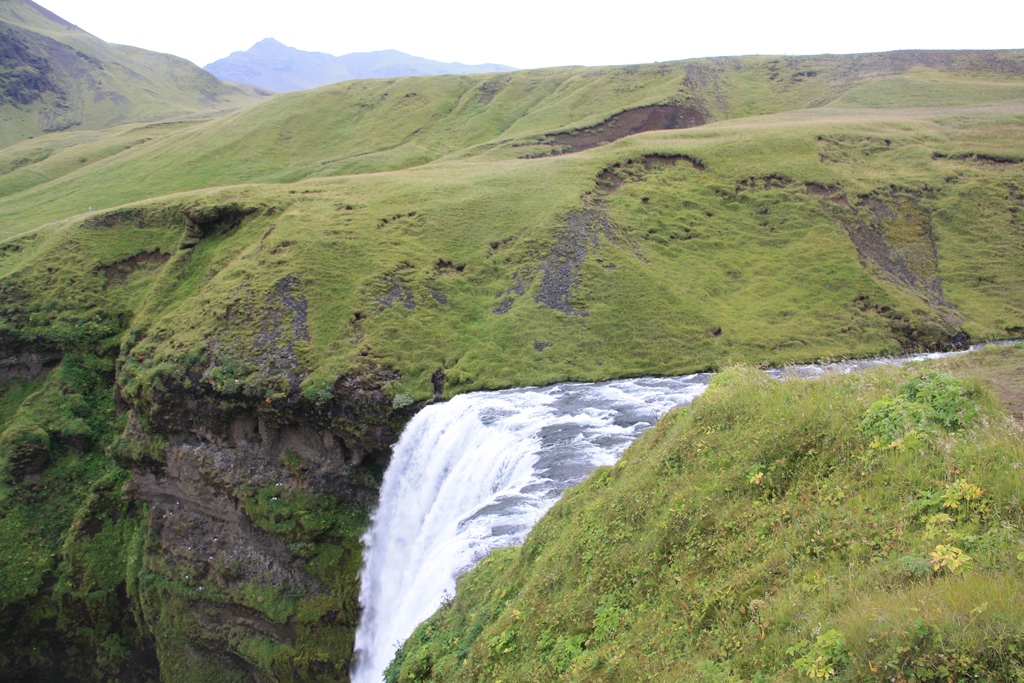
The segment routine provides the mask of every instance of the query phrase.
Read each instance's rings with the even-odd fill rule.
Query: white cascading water
[[[439,606],[446,593],[454,593],[456,576],[472,567],[494,548],[521,543],[529,530],[557,500],[565,489],[581,481],[598,466],[613,464],[629,444],[671,407],[688,403],[703,391],[711,377],[706,374],[682,377],[623,380],[592,384],[569,383],[545,387],[467,394],[425,408],[410,421],[395,448],[381,488],[380,503],[366,535],[360,597],[364,610],[356,636],[352,683],[378,683],[399,645]]]
[[[410,421],[395,448],[381,488],[380,504],[363,539],[365,546],[360,596],[364,611],[355,638],[355,658],[351,673],[352,683],[380,683],[393,654],[418,625],[435,611],[446,595],[454,593],[456,576],[472,567],[494,548],[521,543],[529,530],[569,487],[583,481],[597,466],[613,464],[630,443],[672,407],[689,403],[705,389],[712,375],[700,374],[673,378],[645,378],[589,384],[567,383],[553,386],[467,394],[425,408]],[[933,353],[892,358],[849,361],[822,366],[807,365],[769,371],[772,376],[814,377],[826,371],[849,372],[874,366],[948,355]]]

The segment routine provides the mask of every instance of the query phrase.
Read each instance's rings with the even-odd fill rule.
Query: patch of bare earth
[[[853,208],[840,188],[831,186],[826,186],[811,182],[805,182],[805,186],[808,193],[822,198],[833,204],[849,209]]]
[[[492,313],[503,314],[510,310],[518,297],[524,296],[540,273],[541,279],[533,300],[548,308],[568,315],[587,316],[586,311],[573,305],[572,298],[578,286],[580,273],[588,255],[598,247],[602,237],[618,248],[644,261],[638,245],[629,240],[609,217],[605,201],[608,196],[627,183],[643,181],[648,175],[683,161],[702,171],[706,168],[701,160],[685,155],[669,155],[651,154],[614,164],[600,171],[595,180],[595,191],[587,192],[582,198],[584,207],[568,215],[555,243],[537,265],[525,265],[514,273],[512,286],[497,296],[501,301]],[[539,352],[550,345],[545,343],[535,347]],[[601,264],[605,269],[615,269],[614,264]]]
[[[107,287],[123,284],[133,272],[150,265],[161,265],[171,258],[171,254],[163,252],[159,249],[149,252],[143,252],[100,268],[105,277]]]
[[[1018,421],[1024,420],[1024,352],[1010,347],[1002,347],[995,349],[987,349],[983,351],[944,359],[943,364],[953,370],[959,370],[975,376],[988,386],[1010,414]]]
[[[933,306],[948,308],[952,306],[944,297],[942,283],[938,273],[938,256],[929,212],[921,206],[917,197],[907,193],[893,191],[885,194],[859,197],[856,218],[843,221],[844,227],[862,259],[874,264],[892,281],[916,292]]]
[[[896,311],[882,310],[865,301],[861,310],[874,307],[878,313],[889,319],[894,333],[906,349],[942,350],[963,347],[970,341],[961,327],[962,319],[955,305],[945,298],[938,267],[938,255],[931,223],[931,213],[922,203],[918,194],[893,188],[858,197],[851,210],[838,212],[837,217],[854,245],[863,264],[874,268],[879,276],[916,295],[930,310],[921,318],[910,319]]]
[[[1015,366],[1000,368],[986,378],[991,384],[995,393],[1010,413],[1018,420],[1024,420],[1024,365],[1020,364]]]
[[[582,151],[638,133],[661,130],[683,129],[703,125],[708,121],[706,115],[699,110],[678,105],[651,105],[621,112],[594,126],[548,136],[546,142],[553,144],[560,153],[568,153]]]

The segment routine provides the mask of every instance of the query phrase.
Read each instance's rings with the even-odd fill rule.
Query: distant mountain
[[[429,75],[482,73],[516,71],[513,67],[495,64],[467,65],[459,63],[445,63],[414,56],[394,50],[357,53],[335,56],[324,53],[303,51],[283,44],[272,38],[266,38],[247,50],[233,53],[227,57],[207,65],[205,69],[224,81],[247,84],[279,92],[309,89],[344,80]]]
[[[133,121],[154,121],[171,117],[234,108],[253,99],[257,93],[251,89],[225,84],[186,60],[173,56],[104,42],[29,0],[1,0],[0,5],[0,147],[43,133],[79,127],[96,129]]]

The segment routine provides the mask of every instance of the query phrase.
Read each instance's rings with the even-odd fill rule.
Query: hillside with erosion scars
[[[956,348],[981,340],[1019,338],[1024,327],[1024,137],[1024,51],[905,52],[872,55],[720,58],[635,66],[354,81],[274,97],[228,112],[242,100],[211,100],[200,79],[179,83],[188,93],[152,109],[134,94],[132,116],[79,123],[43,135],[24,128],[0,150],[0,663],[11,680],[347,680],[358,620],[362,542],[394,444],[419,408],[470,391],[716,370],[740,363],[767,365]],[[775,590],[819,594],[829,574],[818,564],[764,566],[764,585],[725,571],[705,580],[637,556],[630,567],[661,567],[657,585],[617,573],[588,591],[606,602],[572,604],[573,620],[538,621],[536,671],[509,675],[591,679],[602,671],[651,672],[621,653],[635,651],[685,677],[695,673],[667,651],[712,642],[691,663],[719,681],[818,657],[809,634],[779,625],[820,611],[790,613],[762,594]],[[824,563],[835,552],[782,514],[798,508],[807,521],[856,503],[863,410],[910,378],[805,390],[818,407],[841,401],[844,424],[779,412],[780,431],[753,435],[776,450],[746,451],[713,496],[759,514],[757,525],[787,524],[795,548]],[[503,607],[475,616],[473,587],[440,631],[465,640],[472,671],[498,671],[524,646]],[[672,504],[670,541],[645,548],[677,563],[699,553],[737,538]],[[28,3],[3,4],[0,21],[82,50],[95,43]],[[619,649],[613,631],[641,626],[668,603],[689,620],[669,635],[639,630],[648,645]],[[407,648],[402,668],[419,676],[456,665],[443,643]],[[33,102],[1,109],[25,124],[59,98],[48,82],[18,79]],[[928,554],[915,545],[888,579],[916,592]],[[704,439],[677,415],[637,448]],[[727,407],[745,399],[724,390],[709,442],[746,429]],[[869,446],[878,468],[863,470],[874,486],[905,451]],[[953,545],[990,568],[1014,539],[967,547]],[[583,514],[571,506],[628,466],[596,478],[555,508],[556,516]],[[1006,491],[964,459],[963,476],[1001,502]],[[879,517],[871,524],[917,536],[923,517]],[[905,548],[879,530],[856,556]],[[875,666],[879,656],[855,631],[835,628]],[[585,530],[610,542],[621,530],[603,517]],[[955,483],[938,458],[913,474]],[[738,646],[707,633],[738,624],[747,629]],[[688,449],[658,452],[674,478]],[[941,486],[924,480],[907,497],[945,495]],[[936,437],[919,447],[934,455],[961,436]],[[843,472],[841,500],[823,478],[832,466]],[[485,576],[497,594],[525,575]],[[628,519],[636,539],[652,532],[641,513]],[[742,640],[764,628],[769,655]],[[648,586],[661,603],[633,596],[629,585]],[[1017,377],[1008,359],[985,377]],[[779,395],[758,384],[750,391],[772,404]],[[51,65],[64,48],[53,46],[39,58]],[[975,534],[959,516],[949,533]],[[3,81],[29,72],[0,66]],[[819,647],[848,657],[834,638]],[[1020,387],[997,382],[1012,403]],[[826,432],[849,436],[836,451]],[[102,111],[123,112],[110,96]],[[559,570],[550,588],[570,580]]]

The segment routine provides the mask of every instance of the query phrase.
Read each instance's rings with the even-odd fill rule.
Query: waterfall
[[[364,611],[356,635],[353,683],[379,683],[395,651],[419,623],[434,613],[446,594],[454,594],[456,576],[477,564],[491,549],[520,543],[566,488],[580,482],[598,466],[613,464],[628,445],[671,407],[688,403],[703,391],[711,377],[705,374],[673,378],[646,378],[589,384],[569,383],[545,387],[467,394],[425,408],[410,421],[397,444],[382,483],[380,504],[363,539],[365,547],[360,596]]]
[[[631,442],[673,406],[688,404],[708,386],[710,373],[671,378],[645,378],[588,384],[568,383],[553,386],[467,394],[425,408],[410,421],[396,446],[382,485],[379,506],[363,539],[365,547],[360,596],[364,611],[355,638],[355,658],[351,673],[352,683],[378,683],[399,645],[439,606],[446,594],[454,594],[456,576],[472,567],[494,548],[521,543],[529,530],[568,487],[580,482],[598,466],[613,464]],[[880,365],[897,364],[962,353],[957,351],[796,366],[767,372],[778,379],[816,377],[826,372],[853,372]]]

